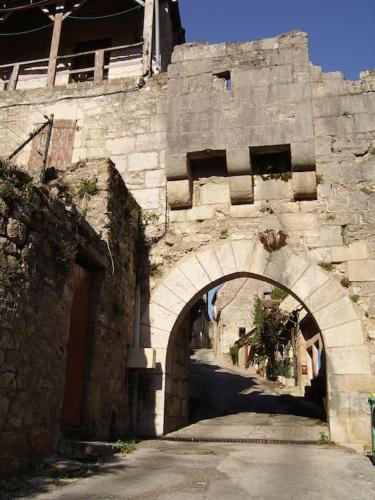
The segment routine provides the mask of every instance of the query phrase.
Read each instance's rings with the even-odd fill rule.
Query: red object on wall
[[[302,375],[307,375],[308,373],[308,369],[307,365],[301,365],[301,371]]]

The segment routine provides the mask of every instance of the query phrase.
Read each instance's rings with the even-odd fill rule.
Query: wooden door
[[[78,427],[82,424],[84,395],[84,388],[86,369],[86,364],[87,344],[89,328],[90,290],[91,276],[88,270],[75,263],[74,274],[74,291],[72,308],[71,312],[70,329],[67,358],[65,386],[62,417],[62,425],[66,427]]]

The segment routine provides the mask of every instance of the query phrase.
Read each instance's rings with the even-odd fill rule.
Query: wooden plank
[[[13,69],[9,80],[7,90],[15,90],[17,85],[18,78],[20,65],[19,64],[15,64],[13,67]]]
[[[62,425],[69,427],[79,427],[82,423],[84,404],[84,389],[86,369],[87,353],[87,345],[89,329],[90,296],[91,280],[91,276],[89,271],[77,264],[76,263],[74,271],[74,293],[71,314],[70,331],[68,347],[65,384],[62,417]]]
[[[55,15],[54,25],[51,44],[50,52],[48,69],[47,78],[47,86],[49,87],[54,86],[56,74],[57,62],[58,51],[60,42],[61,32],[63,17],[63,12],[60,12]]]
[[[154,0],[145,0],[144,26],[143,35],[143,75],[145,76],[151,73],[152,65],[152,43],[153,35],[154,13]]]
[[[99,50],[95,52],[95,61],[94,80],[95,82],[99,82],[103,80],[104,64],[104,50]]]

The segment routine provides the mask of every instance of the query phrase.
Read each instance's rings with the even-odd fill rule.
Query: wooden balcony
[[[92,81],[97,82],[127,77],[142,77],[142,69],[143,41],[130,45],[125,45],[105,48],[100,50],[83,52],[73,54],[58,56],[56,63],[56,71],[53,85],[66,85],[71,83]],[[0,90],[8,91],[22,89],[42,88],[48,86],[48,74],[50,58],[19,62],[11,64],[0,65]]]

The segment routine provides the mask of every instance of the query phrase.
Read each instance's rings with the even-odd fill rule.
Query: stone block
[[[200,290],[204,289],[205,287],[209,285],[211,281],[208,275],[202,266],[199,260],[195,257],[190,257],[182,262],[179,266],[179,269],[187,276],[188,276],[190,281],[193,282],[195,287]]]
[[[167,195],[169,206],[173,209],[190,208],[192,205],[192,183],[188,178],[183,180],[179,180],[167,181]]]
[[[343,324],[359,319],[357,314],[351,301],[348,297],[344,296],[344,297],[338,299],[315,312],[314,316],[321,330],[329,329],[339,324]]]
[[[236,262],[234,256],[233,250],[231,242],[228,242],[223,244],[215,246],[214,248],[217,258],[218,262],[219,262],[222,269],[224,275],[229,275],[237,272]]]
[[[366,282],[371,281],[375,281],[375,260],[367,259],[368,260],[352,261],[348,261],[348,277],[350,281],[362,281]]]
[[[162,283],[154,290],[152,294],[152,301],[160,305],[173,312],[181,310],[184,306],[185,302],[173,292],[166,287]]]
[[[206,184],[201,185],[199,190],[200,196],[200,201],[202,205],[211,204],[230,204],[229,185],[226,183],[219,183],[209,182]]]
[[[163,170],[154,170],[150,171],[146,171],[145,174],[145,188],[164,187],[166,183],[166,181],[165,174]]]
[[[336,347],[326,348],[327,364],[327,371],[333,374],[362,374],[367,375],[371,374],[368,348],[362,345],[356,345],[358,346],[342,347]]]
[[[247,239],[232,241],[233,252],[235,257],[236,265],[238,271],[247,271],[249,267],[250,261],[256,240],[254,237],[253,239],[249,240]]]
[[[218,258],[212,248],[208,248],[198,253],[197,257],[211,280],[213,282],[222,278],[223,276],[223,271],[218,260]]]
[[[328,281],[328,277],[316,264],[312,264],[301,276],[296,282],[293,286],[293,292],[303,301]]]
[[[167,179],[171,180],[184,179],[188,177],[188,160],[185,154],[167,154],[166,159],[166,175]]]
[[[309,142],[297,143],[293,142],[291,145],[291,160],[292,164],[293,172],[299,172],[310,171],[315,169],[315,147],[314,142]]]
[[[156,209],[160,207],[160,188],[153,188],[151,189],[133,189],[132,194],[138,203],[142,208],[147,210],[150,209]]]
[[[237,175],[229,178],[230,192],[230,200],[233,205],[240,204],[246,204],[253,203],[254,199],[253,186],[253,180],[251,175]]]
[[[329,297],[329,301],[333,302],[342,298],[346,295],[345,294],[343,287],[333,279],[328,279],[327,275],[327,281],[318,289],[313,292],[310,296],[305,299],[305,302],[307,306],[312,313],[323,308],[327,305],[327,297]]]
[[[128,168],[130,171],[143,170],[152,170],[158,168],[158,154],[155,152],[148,152],[146,153],[133,153],[129,155],[128,160]]]
[[[164,282],[165,286],[173,292],[179,297],[186,302],[190,301],[194,297],[198,291],[194,285],[184,273],[177,267],[170,272]]]
[[[348,323],[344,324],[328,329],[322,331],[323,340],[326,348],[333,347],[345,347],[359,345],[364,341],[364,335],[362,329],[362,324],[360,320],[355,320]]]
[[[289,214],[285,214],[281,217],[283,225],[285,228],[286,232],[291,231],[295,231],[299,230],[301,231],[310,230],[314,230],[318,228],[317,218],[316,214],[309,213],[301,214],[297,214],[291,213]]]
[[[187,219],[191,221],[202,221],[212,219],[215,217],[215,211],[213,207],[206,205],[207,206],[202,206],[194,207],[189,211],[187,215]]]
[[[227,157],[227,168],[229,175],[243,175],[250,174],[250,155],[249,148],[240,148],[236,149],[228,149],[226,153]]]
[[[317,189],[316,174],[314,170],[309,172],[305,171],[303,172],[293,172],[293,192],[294,200],[298,201],[307,200],[311,200],[316,199],[317,195]]]
[[[254,201],[279,200],[289,200],[293,198],[292,184],[291,180],[285,181],[281,179],[271,179],[263,180],[262,177],[257,175],[253,177],[254,185]]]
[[[353,242],[346,246],[335,246],[330,249],[330,262],[340,262],[362,260],[367,259],[368,257],[367,242],[362,240]]]

